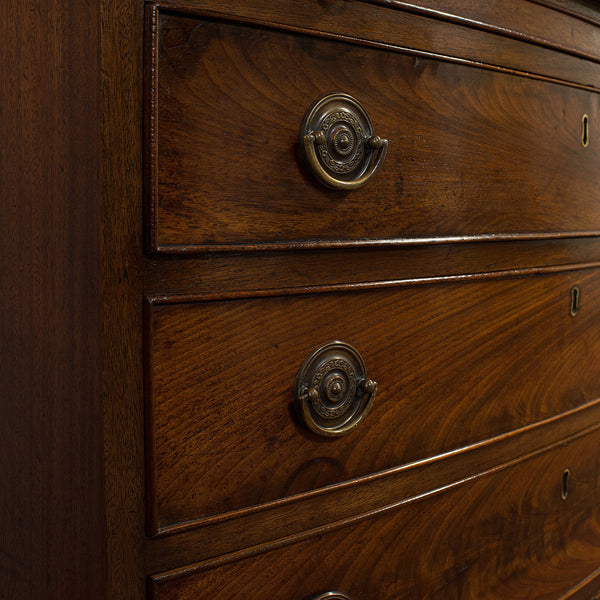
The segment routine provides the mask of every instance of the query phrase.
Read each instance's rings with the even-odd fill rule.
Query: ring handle
[[[341,190],[351,190],[359,188],[371,180],[380,167],[387,153],[388,141],[375,135],[370,117],[357,100],[348,94],[337,93],[325,96],[316,102],[307,113],[302,126],[301,135],[302,142],[301,146],[304,158],[314,176],[328,187]]]
[[[304,151],[309,165],[317,178],[326,185],[334,189],[349,190],[360,188],[370,181],[379,168],[387,153],[388,141],[377,136],[368,139],[366,143],[369,147],[378,149],[376,156],[367,172],[357,179],[350,181],[343,181],[332,176],[326,171],[318,160],[315,145],[321,145],[325,144],[325,140],[318,142],[324,138],[323,131],[306,134],[303,138]]]
[[[297,375],[294,391],[296,411],[306,427],[314,433],[325,436],[339,436],[347,434],[359,425],[371,409],[377,390],[378,384],[367,377],[365,364],[357,350],[343,342],[335,341],[324,344],[313,352],[304,362]]]
[[[339,592],[331,591],[330,592],[326,592],[315,597],[311,600],[351,600],[349,596],[346,595]]]

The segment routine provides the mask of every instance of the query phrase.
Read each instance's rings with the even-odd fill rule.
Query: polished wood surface
[[[413,243],[407,240],[399,246],[387,242],[374,247],[370,243],[358,244],[349,249],[329,248],[325,262],[321,253],[312,246],[295,248],[297,252],[282,251],[274,253],[255,252],[236,255],[234,259],[227,253],[147,256],[144,265],[144,294],[150,301],[160,303],[175,303],[200,300],[273,295],[275,291],[281,295],[310,291],[338,291],[350,289],[365,289],[447,281],[465,281],[578,270],[600,266],[600,239],[594,237],[516,240],[511,241],[509,236],[500,243],[483,239],[469,242],[457,238],[453,243]]]
[[[600,594],[600,569],[598,569],[560,598],[560,600],[596,600]]]
[[[456,448],[560,413],[600,396],[600,381],[595,365],[600,346],[600,334],[593,325],[600,317],[600,304],[594,301],[600,290],[600,281],[595,270],[569,275],[425,286],[401,290],[385,289],[360,292],[149,307],[148,337],[148,411],[153,457],[150,464],[159,527],[249,506],[353,478]],[[294,379],[306,357],[319,346],[334,339],[352,344],[364,358],[368,375],[380,384],[372,412],[354,432],[339,439],[322,439],[299,424],[291,407]],[[581,308],[575,317],[570,315],[571,289],[576,283],[581,291]]]
[[[292,541],[302,539],[309,535],[330,530],[332,524],[352,523],[368,514],[397,507],[452,487],[496,468],[500,465],[512,463],[547,448],[563,444],[565,440],[596,428],[600,411],[600,401],[596,400],[574,410],[520,429],[440,455],[403,465],[338,485],[314,490],[273,504],[266,510],[256,507],[215,517],[199,523],[185,523],[169,531],[170,535],[159,536],[148,542],[148,562],[149,572],[177,570],[183,565],[202,562],[235,552],[244,552],[247,548],[265,549],[276,540]]]
[[[597,161],[600,12],[593,0],[415,0],[250,0],[109,0],[75,3],[0,2],[0,49],[6,64],[0,83],[1,268],[0,355],[0,597],[15,600],[117,600],[223,598],[306,600],[334,588],[356,600],[409,597],[590,600],[600,589],[598,510],[598,348],[600,240]],[[342,194],[320,187],[307,173],[297,154],[300,123],[309,106],[322,94],[340,90],[357,95],[391,148],[381,173],[361,191]],[[349,438],[319,439],[301,426],[291,408],[293,380],[304,358],[317,346],[337,337],[357,346],[380,387],[371,414]],[[588,146],[582,144],[582,114],[588,115]],[[572,310],[573,286],[579,286],[577,311]]]
[[[389,511],[374,514],[359,522],[257,555],[250,551],[247,558],[231,556],[154,578],[150,598],[187,600],[204,595],[216,598],[249,598],[259,589],[261,597],[277,597],[287,600],[309,598],[328,590],[342,591],[354,599],[377,600],[404,598],[555,598],[571,587],[573,581],[586,576],[598,563],[600,552],[598,524],[598,475],[597,452],[600,439],[597,431],[490,472],[464,484]],[[568,494],[563,500],[563,474],[567,468],[570,472]]]
[[[0,2],[0,50],[4,66],[0,80],[1,107],[0,112],[0,215],[3,225],[0,237],[0,532],[0,597],[23,600],[103,597],[106,576],[104,545],[101,385],[101,301],[98,183],[99,151],[97,37],[100,16],[97,3],[85,0],[70,7],[59,1],[6,1]]]
[[[414,238],[594,231],[600,230],[600,215],[593,195],[600,183],[592,166],[598,160],[593,125],[587,149],[581,143],[583,114],[594,124],[598,119],[596,95],[562,86],[392,53],[378,49],[209,20],[185,18],[168,14],[157,17],[156,88],[149,93],[157,100],[152,113],[153,154],[150,164],[149,232],[151,248],[165,251],[192,250],[207,246],[256,245],[285,245],[291,242]],[[301,123],[311,104],[332,90],[354,95],[370,114],[376,133],[390,141],[387,157],[372,182],[354,193],[334,192],[315,182],[297,155]],[[568,211],[562,209],[566,195],[570,198]]]
[[[141,83],[143,8],[137,0],[102,0],[102,43],[101,66],[103,74],[100,99],[102,114],[101,124],[102,156],[101,182],[102,222],[102,352],[104,436],[103,440],[105,523],[109,535],[106,544],[106,599],[138,600],[145,596],[146,584],[144,536],[145,520],[144,473],[143,377],[142,276],[142,160],[143,92]]]
[[[597,392],[594,299],[598,265],[594,173],[597,67],[594,24],[534,3],[521,3],[522,13],[498,5],[453,7],[451,3],[295,3],[294,10],[258,0],[249,6],[187,1],[162,3],[146,13],[145,297],[148,561],[151,598],[279,596],[306,599],[335,588],[354,598],[406,597],[577,598],[594,585],[598,556],[595,527],[596,461],[592,456]],[[306,110],[319,96],[338,89],[356,95],[368,110],[377,132],[391,141],[383,171],[362,190],[343,195],[318,186],[298,158],[298,132]],[[331,440],[308,433],[291,409],[293,380],[306,354],[333,338],[356,345],[380,387],[371,414],[349,437]],[[574,513],[560,517],[525,496],[562,483],[564,464],[550,485],[550,466],[578,436],[584,449],[573,454],[589,465],[590,485]],[[466,515],[436,536],[446,515]],[[581,290],[577,315],[571,316],[573,286]],[[588,116],[589,145],[582,144],[582,115]],[[399,535],[415,540],[413,548],[390,542]],[[429,553],[421,549],[423,537],[435,540]],[[455,550],[440,560],[440,548]]]
[[[600,25],[600,18],[598,14],[598,7],[595,0],[531,0],[532,2],[558,10],[568,15],[575,16],[582,21],[586,21],[594,25]]]
[[[420,0],[417,4],[400,0],[366,0],[375,3],[390,6],[471,27],[536,43],[545,46],[564,50],[597,61],[599,57],[599,34],[596,24],[587,22],[579,18],[555,18],[547,11],[543,0],[538,3],[515,0],[489,0],[484,3],[474,0]],[[572,16],[597,16],[593,9],[586,11],[582,3],[575,3],[570,0],[551,2],[546,3],[562,8],[568,14],[569,9],[576,11]]]
[[[435,18],[431,19],[412,12],[390,10],[390,4],[379,6],[367,1],[332,0],[327,2],[316,2],[312,0],[295,0],[291,12],[286,2],[273,2],[269,0],[255,0],[251,3],[237,4],[227,0],[164,0],[155,4],[163,10],[189,14],[196,14],[216,18],[232,18],[236,21],[314,34],[319,33],[326,37],[338,40],[355,42],[363,40],[370,46],[381,47],[393,52],[409,53],[417,57],[426,57],[488,69],[548,80],[560,81],[589,89],[598,89],[598,75],[600,67],[595,61],[583,60],[568,53],[558,53],[537,44],[523,44],[508,31],[491,37],[487,32]],[[581,23],[551,10],[545,12],[540,23],[548,23],[549,29],[557,19],[563,24],[561,38],[569,49],[578,48],[569,32]]]

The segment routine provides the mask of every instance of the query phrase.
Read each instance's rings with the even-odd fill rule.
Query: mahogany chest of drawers
[[[2,4],[2,50],[14,68],[3,79],[1,174],[6,193],[3,210],[2,407],[1,598],[212,600],[592,599],[600,588],[600,110],[600,12],[593,2],[570,0],[514,0],[483,3],[448,0],[246,0],[106,0],[72,6],[53,0],[44,8],[32,1]]]

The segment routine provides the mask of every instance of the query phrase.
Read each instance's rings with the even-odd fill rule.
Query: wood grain
[[[406,2],[402,0],[365,0],[367,1],[436,18],[518,39],[561,50],[594,60],[599,60],[599,34],[597,26],[577,18],[569,18],[562,15],[558,16],[552,11],[548,10],[548,6],[565,10],[566,2],[561,7],[560,2],[522,2],[518,0],[489,0],[484,3],[473,0],[419,0],[415,2]],[[584,10],[583,3],[571,3],[571,8]],[[581,17],[582,13],[574,12],[572,17]]]
[[[151,597],[157,600],[192,599],[204,594],[216,598],[247,599],[257,588],[266,596],[290,600],[310,598],[326,590],[340,590],[356,600],[379,600],[407,598],[489,598],[554,599],[590,573],[600,558],[598,510],[598,451],[599,436],[596,432],[506,468],[494,471],[458,487],[359,523],[296,543],[236,561],[234,556],[157,576],[152,579]],[[571,472],[569,493],[565,501],[561,498],[562,474],[567,467]]]
[[[102,111],[102,166],[100,174],[102,185],[102,217],[99,226],[102,232],[102,335],[103,417],[104,435],[102,449],[105,460],[105,485],[104,494],[106,526],[110,534],[106,542],[106,599],[142,599],[146,592],[144,541],[145,516],[144,499],[143,355],[142,300],[142,120],[143,92],[141,84],[143,19],[141,4],[135,0],[102,0],[102,81],[100,98]]]
[[[556,9],[567,15],[574,16],[582,20],[597,26],[600,25],[600,17],[598,14],[598,6],[595,0],[530,0],[531,2]]]
[[[404,11],[390,10],[391,5],[379,6],[358,1],[334,0],[319,3],[312,0],[295,0],[294,11],[289,11],[285,4],[263,0],[257,0],[245,5],[232,4],[229,0],[163,0],[155,4],[162,10],[187,13],[256,24],[342,40],[357,42],[423,57],[434,57],[447,61],[507,72],[523,76],[560,81],[590,89],[598,89],[598,64],[531,44],[524,44],[505,35],[491,35],[485,31],[479,31],[470,26],[462,26]],[[561,36],[565,41],[572,38],[571,33],[580,22],[548,10],[543,22],[557,19],[566,24]]]
[[[364,519],[366,514],[382,513],[419,500],[426,495],[430,495],[461,485],[466,481],[504,465],[565,444],[570,440],[598,427],[600,412],[600,400],[596,400],[565,413],[501,435],[437,456],[403,465],[364,477],[297,495],[271,504],[267,511],[262,507],[251,507],[243,511],[197,522],[188,522],[164,531],[167,535],[162,535],[148,541],[148,571],[155,573],[202,561],[215,560],[221,555],[247,552],[249,548],[265,548],[301,540]]]
[[[597,569],[587,577],[581,581],[568,592],[562,596],[561,596],[559,600],[597,600],[597,598],[600,594],[600,569]]]
[[[598,114],[598,95],[566,87],[339,42],[213,21],[164,14],[159,21],[156,105],[152,111],[154,156],[150,162],[150,249],[170,252],[237,245],[284,246],[291,243],[426,238],[496,234],[550,234],[600,230],[597,193],[600,183],[596,168],[598,143],[593,142]],[[390,140],[389,152],[381,171],[365,188],[348,193],[334,192],[313,181],[297,155],[301,123],[312,102],[333,91],[343,91],[357,98],[370,114],[376,133]],[[581,119],[587,113],[592,129],[588,148],[581,145]]]
[[[0,50],[6,66],[0,79],[0,266],[0,598],[15,600],[127,600],[214,597],[303,599],[336,586],[356,600],[412,597],[588,599],[599,587],[598,479],[600,230],[597,127],[600,78],[597,7],[589,0],[492,1],[488,3],[418,0],[419,6],[371,1],[317,0],[231,2],[225,0],[34,2],[0,1]],[[391,139],[391,171],[357,194],[331,194],[315,185],[296,158],[299,123],[316,96],[341,88],[358,96],[372,115],[377,132]],[[360,349],[381,389],[371,416],[348,440],[318,440],[302,429],[290,408],[292,382],[303,359],[318,343],[345,336]],[[586,150],[579,143],[582,112],[590,116],[591,142]],[[583,290],[578,316],[569,315],[571,286]],[[568,499],[559,499],[564,468],[573,472]]]
[[[294,251],[240,253],[233,255],[226,253],[189,254],[184,256],[167,254],[147,256],[144,263],[144,293],[147,298],[161,302],[178,302],[241,296],[266,295],[276,290],[280,293],[298,293],[365,285],[390,287],[445,278],[489,278],[505,276],[509,274],[569,270],[597,265],[600,258],[600,237],[565,239],[491,242],[483,241],[468,242],[457,239],[454,243],[436,244],[403,244],[399,249],[384,244],[376,248],[366,244],[346,249],[332,248],[327,251],[325,261],[322,252],[314,249],[300,248]]]
[[[103,598],[106,578],[103,485],[101,372],[101,297],[98,181],[99,159],[99,3],[87,0],[73,4],[57,1],[7,0],[0,3],[0,51],[4,66],[0,80],[0,164],[2,233],[0,247],[0,597],[23,600],[78,598]]]
[[[600,385],[594,358],[600,343],[599,333],[593,328],[600,306],[594,301],[600,282],[595,271],[480,283],[433,285],[404,289],[174,305],[154,305],[148,312],[148,410],[153,456],[150,460],[149,480],[156,504],[156,525],[160,528],[269,501],[349,479],[436,454],[552,416],[600,396]],[[364,356],[368,375],[380,383],[377,399],[366,421],[353,434],[334,440],[310,435],[297,421],[291,409],[295,376],[306,358],[317,346],[335,339],[350,343]],[[576,282],[581,289],[582,307],[574,319],[569,313],[570,289]]]

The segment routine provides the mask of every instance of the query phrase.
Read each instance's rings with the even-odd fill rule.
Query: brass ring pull
[[[375,135],[369,116],[357,100],[346,94],[331,94],[322,98],[311,107],[304,120],[301,133],[303,154],[313,174],[323,183],[329,187],[342,190],[350,190],[358,188],[370,181],[380,167],[387,153],[388,141]]]
[[[351,600],[348,596],[339,592],[335,592],[331,591],[332,592],[328,592],[318,595],[311,600]]]
[[[294,392],[296,410],[305,425],[314,433],[325,436],[340,436],[348,433],[358,426],[370,410],[377,391],[377,383],[367,377],[365,364],[359,353],[351,346],[342,342],[334,341],[321,346],[306,359],[297,375]]]

